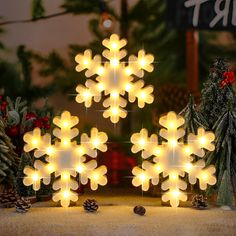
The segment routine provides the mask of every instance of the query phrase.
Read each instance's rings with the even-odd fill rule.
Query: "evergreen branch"
[[[15,24],[22,23],[28,23],[37,21],[42,20],[44,20],[60,16],[68,14],[70,14],[70,12],[66,10],[67,11],[64,11],[48,15],[34,18],[21,20],[12,20],[8,21],[0,22],[0,26],[3,25]]]

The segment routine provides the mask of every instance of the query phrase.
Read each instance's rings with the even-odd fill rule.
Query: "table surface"
[[[40,202],[33,204],[29,212],[25,214],[16,213],[14,209],[0,209],[0,236],[30,235],[35,236],[74,235],[118,236],[161,235],[189,236],[192,235],[212,235],[216,236],[231,235],[236,235],[236,210],[226,211],[216,207],[211,206],[206,210],[196,210],[189,207],[190,203],[186,203],[184,207],[174,208],[161,206],[161,199],[140,195],[132,192],[112,190],[110,194],[100,193],[88,193],[80,197],[76,206],[67,208],[57,207],[57,204],[51,201],[47,202]],[[82,203],[86,198],[95,198],[99,204],[99,209],[97,213],[88,213],[83,210]],[[133,213],[133,207],[140,204],[146,207],[146,216],[140,216]]]

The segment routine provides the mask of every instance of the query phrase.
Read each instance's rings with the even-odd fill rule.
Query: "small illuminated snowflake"
[[[145,159],[151,157],[153,162],[145,161],[142,164],[142,169],[138,167],[134,167],[132,171],[135,177],[133,179],[132,184],[137,187],[141,185],[143,190],[147,191],[149,188],[150,179],[153,185],[157,185],[159,182],[159,176],[162,172],[164,178],[169,177],[162,182],[161,187],[165,192],[162,196],[163,202],[170,201],[171,206],[176,207],[179,205],[179,201],[187,201],[187,194],[181,190],[186,190],[187,184],[184,179],[179,177],[184,177],[187,172],[190,184],[195,184],[198,178],[201,190],[205,190],[207,188],[207,184],[212,185],[216,184],[216,179],[213,174],[215,173],[215,167],[213,166],[205,167],[205,161],[201,159],[193,163],[193,159],[191,155],[195,154],[199,157],[204,157],[205,153],[204,148],[210,151],[214,151],[214,146],[212,143],[215,137],[212,132],[206,132],[203,128],[199,128],[197,135],[189,134],[186,144],[178,140],[183,137],[185,133],[184,129],[180,128],[185,122],[184,118],[178,115],[173,112],[169,112],[167,115],[160,118],[159,123],[165,128],[160,130],[160,136],[167,140],[158,145],[158,135],[152,134],[149,138],[147,129],[142,129],[140,133],[136,133],[131,136],[131,142],[133,143],[132,150],[133,153],[142,152],[142,158]]]
[[[38,127],[32,131],[25,134],[24,137],[25,144],[24,149],[27,152],[34,150],[34,156],[38,158],[46,154],[46,158],[47,164],[37,159],[34,163],[35,169],[29,166],[25,167],[24,172],[26,175],[24,178],[23,183],[27,186],[33,185],[33,189],[36,191],[40,189],[41,179],[44,184],[48,185],[51,181],[51,174],[55,172],[55,176],[56,180],[53,184],[53,189],[57,191],[53,196],[53,201],[61,201],[61,205],[65,207],[70,205],[70,201],[77,201],[78,197],[75,191],[78,187],[78,183],[75,178],[79,172],[79,179],[82,184],[87,184],[89,178],[90,181],[91,189],[96,190],[99,185],[106,185],[107,179],[105,175],[107,171],[106,166],[101,166],[97,168],[97,161],[93,160],[87,161],[85,156],[87,155],[93,158],[97,157],[97,150],[104,152],[108,149],[105,143],[107,140],[107,135],[103,132],[98,132],[97,128],[92,128],[90,138],[86,133],[81,135],[81,143],[79,146],[76,141],[72,141],[78,134],[79,132],[77,128],[73,128],[79,121],[78,117],[72,116],[68,111],[64,111],[60,117],[54,117],[53,122],[58,128],[53,129],[53,135],[58,138],[52,145],[51,142],[51,135],[49,134],[41,135],[41,131]]]
[[[98,103],[101,99],[102,92],[104,92],[105,96],[110,96],[103,101],[103,105],[106,109],[103,113],[104,118],[110,118],[111,122],[116,123],[118,122],[120,118],[124,118],[127,116],[127,112],[124,108],[126,107],[127,103],[126,99],[123,97],[127,91],[129,101],[134,103],[137,97],[139,107],[143,108],[146,103],[150,104],[153,102],[154,98],[152,94],[153,90],[152,86],[144,87],[144,81],[140,79],[134,83],[134,75],[141,78],[144,74],[144,70],[152,72],[154,67],[150,64],[155,60],[153,56],[149,54],[145,54],[145,50],[140,50],[138,53],[138,57],[131,55],[128,61],[128,65],[121,61],[127,54],[126,50],[122,49],[128,42],[124,39],[120,40],[118,35],[113,34],[109,39],[105,39],[102,43],[107,49],[103,51],[102,55],[110,61],[102,63],[101,56],[97,55],[92,58],[92,54],[91,50],[86,50],[83,54],[79,54],[74,58],[78,64],[75,69],[79,72],[85,69],[87,70],[85,73],[86,77],[90,77],[96,75],[97,82],[88,79],[85,84],[87,86],[78,85],[76,89],[78,93],[76,100],[79,103],[85,103],[85,107],[90,107],[93,100]]]

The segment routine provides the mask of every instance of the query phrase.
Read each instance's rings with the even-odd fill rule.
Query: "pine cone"
[[[0,194],[0,205],[1,205],[5,208],[10,208],[14,207],[17,200],[19,198],[18,195],[14,189],[10,189],[6,190]]]
[[[206,209],[208,205],[207,202],[207,198],[205,197],[201,194],[198,194],[194,196],[192,200],[192,206],[197,209]]]
[[[26,213],[31,206],[30,201],[22,197],[23,198],[18,199],[16,203],[15,204],[16,212],[21,213]]]
[[[142,206],[138,205],[139,206],[135,206],[133,210],[135,214],[137,214],[141,216],[142,216],[146,213],[146,209]]]
[[[97,201],[93,199],[87,199],[83,204],[84,210],[88,212],[96,212],[99,206],[98,205]]]

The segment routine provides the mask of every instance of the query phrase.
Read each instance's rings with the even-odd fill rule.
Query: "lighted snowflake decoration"
[[[41,180],[46,185],[51,182],[51,174],[55,173],[55,177],[56,179],[53,184],[53,189],[57,191],[53,195],[53,201],[61,201],[61,205],[65,207],[70,205],[70,201],[77,201],[78,197],[75,191],[78,187],[78,183],[75,178],[79,172],[79,180],[82,184],[86,184],[90,180],[91,189],[96,190],[99,185],[106,185],[107,179],[105,175],[107,171],[106,166],[101,166],[97,168],[97,161],[93,160],[87,161],[85,154],[93,158],[97,157],[97,150],[104,152],[108,149],[105,143],[107,140],[107,136],[105,132],[100,132],[95,128],[92,127],[90,137],[86,134],[82,133],[80,144],[79,146],[76,141],[72,141],[79,133],[78,129],[73,127],[78,124],[79,120],[77,116],[72,116],[68,111],[64,111],[60,117],[54,117],[53,122],[58,128],[53,129],[53,135],[57,138],[53,145],[51,142],[51,135],[49,134],[41,135],[41,131],[38,127],[32,131],[25,134],[24,137],[25,144],[24,149],[27,152],[34,150],[34,156],[37,158],[46,155],[47,164],[37,159],[34,163],[35,169],[29,166],[25,167],[24,172],[26,175],[24,178],[23,183],[27,186],[33,185],[33,189],[36,191],[40,189]]]
[[[169,112],[167,115],[160,118],[159,122],[161,126],[165,127],[160,130],[160,136],[167,140],[158,145],[158,135],[152,134],[149,138],[147,129],[143,129],[138,133],[136,133],[131,136],[131,142],[133,143],[132,150],[133,153],[142,152],[142,158],[145,159],[152,157],[152,162],[147,160],[142,163],[142,169],[136,166],[132,171],[134,177],[132,182],[134,186],[141,186],[144,191],[148,191],[150,179],[153,185],[159,184],[159,176],[162,172],[164,178],[169,177],[162,182],[161,187],[165,192],[162,196],[162,200],[165,202],[170,201],[171,206],[176,207],[178,206],[180,201],[187,201],[187,194],[181,190],[186,190],[187,184],[183,178],[187,173],[190,184],[195,184],[198,178],[201,190],[205,190],[207,188],[207,184],[212,185],[216,184],[216,179],[214,175],[216,167],[212,166],[205,167],[205,162],[202,158],[194,163],[192,155],[194,154],[201,158],[204,157],[205,153],[204,149],[211,151],[215,150],[212,142],[216,136],[211,132],[206,132],[203,128],[199,128],[197,135],[189,134],[187,140],[187,144],[179,140],[183,137],[185,133],[184,129],[180,128],[185,122],[184,118],[178,115],[173,112]]]
[[[124,109],[127,104],[127,100],[123,97],[127,91],[129,101],[133,103],[137,98],[139,107],[141,108],[145,107],[145,103],[151,104],[153,102],[154,98],[152,94],[153,90],[152,86],[144,87],[144,81],[140,79],[134,82],[134,76],[143,77],[145,70],[149,72],[153,72],[153,67],[151,64],[154,60],[153,56],[149,54],[145,54],[145,50],[140,50],[137,57],[133,55],[130,56],[127,64],[121,61],[127,54],[126,50],[122,49],[128,42],[124,39],[120,40],[118,35],[114,34],[110,38],[103,40],[102,44],[109,49],[104,50],[102,54],[109,61],[103,62],[101,60],[101,56],[97,55],[92,58],[92,54],[91,50],[86,50],[83,54],[79,54],[74,58],[78,64],[75,69],[79,72],[85,69],[87,70],[85,73],[86,77],[96,76],[96,82],[90,79],[86,81],[85,86],[81,85],[77,86],[76,90],[78,93],[75,100],[79,103],[84,103],[86,108],[92,106],[92,100],[98,103],[101,99],[102,94],[104,91],[105,96],[109,96],[103,101],[103,105],[106,109],[103,113],[104,118],[110,118],[111,122],[116,123],[118,122],[120,118],[125,118],[128,112]]]

